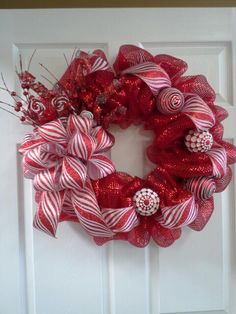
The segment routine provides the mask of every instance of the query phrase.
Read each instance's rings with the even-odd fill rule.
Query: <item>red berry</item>
[[[16,106],[15,106],[14,110],[17,112],[21,111],[20,110],[20,107]]]
[[[29,89],[29,85],[26,83],[22,83],[21,86],[23,89]]]
[[[23,93],[24,96],[27,96],[28,94],[27,90],[26,92],[25,90]]]
[[[14,96],[12,97],[16,96],[16,92],[14,91],[12,91],[11,94],[11,96]]]
[[[16,107],[20,107],[18,108],[22,107],[22,103],[21,102],[17,102],[16,105]]]
[[[20,121],[24,122],[26,119],[24,116],[21,116],[20,119]]]

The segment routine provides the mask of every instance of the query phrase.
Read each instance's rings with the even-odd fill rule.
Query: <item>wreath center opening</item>
[[[137,176],[143,179],[147,173],[156,166],[148,159],[146,152],[147,147],[152,143],[154,135],[152,131],[144,130],[143,125],[131,125],[128,129],[123,129],[118,126],[110,126],[109,131],[115,136],[115,143],[111,150],[111,158],[116,166],[116,170],[129,173],[130,175]]]

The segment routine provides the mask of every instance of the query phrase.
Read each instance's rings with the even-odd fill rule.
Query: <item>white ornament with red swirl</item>
[[[148,188],[143,188],[135,193],[134,198],[133,196],[134,206],[135,208],[138,213],[143,216],[150,216],[156,213],[159,207],[160,200],[158,194],[152,190]]]
[[[30,113],[34,113],[38,115],[39,116],[43,115],[43,114],[46,109],[45,105],[39,100],[38,99],[34,97],[30,97],[28,106],[28,110]]]
[[[52,104],[58,112],[65,110],[64,109],[70,105],[70,101],[68,97],[64,96],[57,96],[52,99]]]
[[[166,88],[162,90],[159,94],[157,98],[157,109],[162,113],[166,115],[176,114],[176,113],[180,112],[184,105],[184,97],[183,95],[178,89],[169,87],[171,88]]]

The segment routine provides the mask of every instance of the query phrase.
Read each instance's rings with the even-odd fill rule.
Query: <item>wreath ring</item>
[[[203,75],[183,76],[187,69],[187,63],[177,58],[164,54],[153,56],[144,49],[131,45],[122,45],[112,68],[102,50],[96,50],[91,54],[81,51],[77,52],[68,68],[59,81],[49,90],[28,71],[19,70],[18,75],[23,92],[23,97],[8,89],[5,83],[4,89],[11,95],[15,102],[14,108],[22,123],[31,123],[35,130],[25,136],[19,150],[23,157],[22,165],[25,177],[32,179],[36,191],[35,196],[38,206],[34,220],[35,227],[55,237],[58,222],[67,220],[79,222],[99,246],[110,240],[125,240],[138,247],[145,247],[152,238],[158,246],[167,247],[180,237],[182,227],[187,226],[194,230],[201,231],[205,226],[214,210],[213,193],[224,191],[233,176],[229,165],[236,162],[236,147],[224,141],[222,121],[227,117],[227,112],[215,104],[215,93]],[[108,130],[113,123],[124,129],[133,124],[143,125],[145,129],[152,130],[154,135],[153,143],[147,148],[147,155],[150,160],[156,167],[143,178],[135,177],[115,170],[115,165],[103,154],[115,144],[115,138]]]

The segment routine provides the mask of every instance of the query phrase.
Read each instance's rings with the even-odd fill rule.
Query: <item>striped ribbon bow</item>
[[[19,150],[23,155],[23,169],[25,177],[33,179],[34,187],[37,193],[39,205],[35,215],[34,224],[35,227],[42,230],[51,235],[55,236],[60,217],[62,211],[73,211],[78,217],[85,229],[89,230],[91,223],[81,211],[81,201],[83,207],[86,212],[86,204],[96,202],[95,195],[91,196],[92,190],[90,179],[96,180],[102,178],[115,171],[113,163],[106,157],[102,153],[106,151],[113,145],[113,141],[107,132],[101,126],[93,127],[93,119],[89,116],[88,112],[82,112],[80,116],[70,115],[67,121],[63,123],[60,119],[52,121],[41,126],[34,130],[34,132],[26,135],[21,145]],[[106,233],[113,234],[106,226],[97,205],[97,210],[90,209],[96,217],[98,226],[97,230],[104,228]],[[105,233],[97,232],[100,236]],[[86,194],[87,189],[91,191]],[[80,197],[83,193],[84,197]]]

